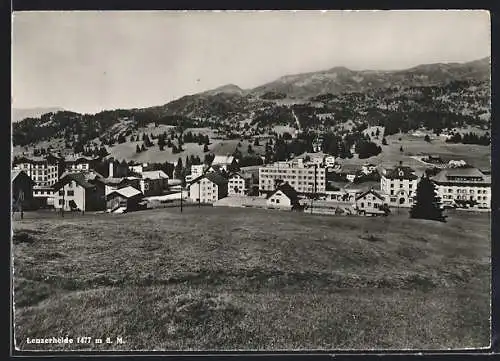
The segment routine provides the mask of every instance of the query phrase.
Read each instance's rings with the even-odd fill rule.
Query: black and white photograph
[[[17,351],[57,352],[68,351],[328,351],[455,350],[488,349],[491,343],[491,24],[488,10],[381,10],[163,11],[18,11],[12,13],[11,178],[12,340]]]

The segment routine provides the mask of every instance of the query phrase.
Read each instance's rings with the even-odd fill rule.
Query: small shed
[[[137,210],[142,208],[140,204],[144,194],[140,191],[130,186],[129,186],[112,191],[106,196],[107,210],[113,211],[119,208],[124,208],[128,211],[132,211]]]

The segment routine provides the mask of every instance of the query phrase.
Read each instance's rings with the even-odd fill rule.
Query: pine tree
[[[166,143],[165,142],[164,136],[162,135],[160,135],[158,141],[158,145],[160,150],[163,151]]]
[[[445,217],[443,214],[443,210],[441,206],[441,199],[437,195],[434,185],[427,175],[424,174],[418,183],[416,192],[415,201],[410,211],[410,218],[435,220],[445,222]]]
[[[183,168],[182,160],[179,156],[177,163],[175,167],[174,174],[174,178],[179,179],[181,179]]]

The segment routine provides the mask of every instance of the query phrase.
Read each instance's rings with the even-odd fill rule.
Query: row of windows
[[[303,170],[289,169],[288,170],[284,169],[260,169],[261,173],[266,173],[287,174],[287,173],[294,174],[313,174],[316,172],[313,170],[307,169]],[[324,169],[320,169],[316,170],[317,175],[318,174],[324,174]]]
[[[409,183],[411,184],[408,184],[408,188],[411,189],[413,188],[413,184]],[[390,188],[394,188],[394,183],[391,183],[390,186]],[[403,188],[403,185],[404,184],[400,183],[399,188]]]
[[[264,176],[260,178],[263,179],[273,179],[279,177],[285,179],[306,179],[313,180],[314,178],[314,176],[297,176],[279,175],[275,175],[274,177],[272,176]],[[323,179],[323,177],[316,177],[317,179],[319,178]]]
[[[461,188],[457,189],[457,193],[475,193],[475,190],[473,189],[459,189]],[[486,194],[487,192],[487,190],[485,189],[478,189],[477,192],[479,194]],[[448,193],[453,193],[453,189],[451,188],[449,188],[448,191]]]

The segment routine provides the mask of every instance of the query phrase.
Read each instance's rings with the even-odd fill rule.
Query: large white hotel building
[[[324,193],[326,189],[326,169],[323,165],[315,163],[306,163],[302,158],[287,162],[278,162],[268,165],[259,168],[259,193],[264,194],[276,190],[277,181],[286,182],[294,188],[297,192],[302,194],[313,193]]]

